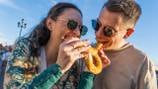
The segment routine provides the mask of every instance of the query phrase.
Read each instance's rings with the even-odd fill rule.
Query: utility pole
[[[24,22],[24,19],[20,19],[22,20],[17,23],[18,27],[19,29],[20,27],[19,37],[20,39],[22,31],[22,30],[26,28],[27,23]]]

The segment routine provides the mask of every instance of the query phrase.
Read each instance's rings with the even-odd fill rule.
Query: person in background
[[[0,89],[2,89],[3,86],[4,76],[7,63],[8,60],[10,55],[11,55],[12,47],[13,46],[7,46],[3,47],[3,53],[2,54],[0,68],[1,66],[0,71],[0,76],[1,84],[0,82],[1,86],[0,84]]]
[[[2,44],[0,44],[0,61],[2,61],[2,57],[4,52],[4,48]]]
[[[4,48],[2,44],[0,44],[0,89],[4,88],[3,87],[3,64],[2,57],[4,52]]]

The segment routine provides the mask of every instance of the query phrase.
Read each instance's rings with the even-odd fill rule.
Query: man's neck
[[[128,42],[127,43],[124,39],[123,41],[120,41],[119,44],[111,46],[112,47],[106,48],[104,49],[106,50],[116,50],[120,49],[125,46]]]

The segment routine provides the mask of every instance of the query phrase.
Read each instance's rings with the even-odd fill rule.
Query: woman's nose
[[[81,29],[77,28],[71,31],[77,36],[80,36],[80,30]]]

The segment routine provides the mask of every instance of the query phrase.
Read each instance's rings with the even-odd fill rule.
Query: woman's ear
[[[54,24],[54,20],[50,19],[52,18],[47,18],[46,23],[47,27],[51,32],[53,30]]]
[[[131,36],[134,31],[134,28],[131,28],[127,29],[127,31],[124,37],[125,38],[129,38],[127,37]]]

